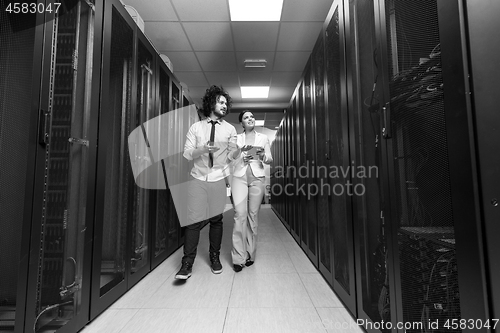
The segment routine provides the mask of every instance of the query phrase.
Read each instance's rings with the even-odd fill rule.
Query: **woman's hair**
[[[250,110],[246,109],[247,110],[242,110],[240,113],[238,118],[240,123],[242,122],[243,116],[246,112],[251,112]]]
[[[202,100],[202,110],[201,110],[205,117],[209,117],[215,106],[218,100],[219,96],[223,96],[226,98],[227,106],[227,113],[229,113],[232,104],[232,100],[228,93],[224,90],[222,86],[213,85],[207,89],[205,94]]]

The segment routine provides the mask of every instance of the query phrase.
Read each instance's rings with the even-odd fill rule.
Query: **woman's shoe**
[[[242,264],[233,264],[233,268],[235,272],[240,272],[244,267],[244,265]]]
[[[251,257],[248,251],[247,250],[248,257],[245,263],[245,266],[248,267],[252,265],[253,265],[254,261],[251,260]]]

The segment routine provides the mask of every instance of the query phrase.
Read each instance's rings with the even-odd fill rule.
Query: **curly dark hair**
[[[205,117],[209,117],[214,108],[219,96],[223,96],[226,98],[227,106],[227,113],[229,113],[232,105],[232,100],[227,91],[224,90],[222,86],[213,85],[207,89],[205,94],[202,100],[202,107],[201,111]]]

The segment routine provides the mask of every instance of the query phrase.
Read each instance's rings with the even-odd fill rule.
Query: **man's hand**
[[[230,142],[228,143],[228,147],[230,151],[234,151],[238,149],[239,149],[239,148],[236,143]]]
[[[205,153],[213,153],[219,150],[220,148],[214,145],[212,145],[211,146],[210,141],[206,141],[208,142],[203,146],[203,148],[205,151]]]

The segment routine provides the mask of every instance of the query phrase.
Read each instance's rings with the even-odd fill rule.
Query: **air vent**
[[[264,59],[246,59],[248,60],[244,60],[244,64],[245,68],[265,68],[267,64],[267,61]]]

